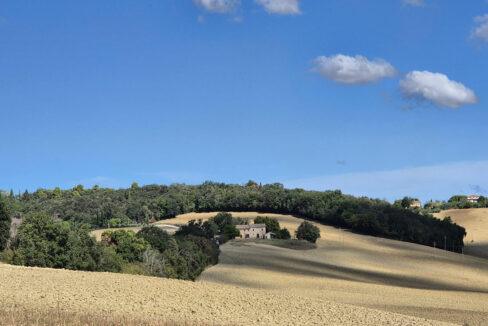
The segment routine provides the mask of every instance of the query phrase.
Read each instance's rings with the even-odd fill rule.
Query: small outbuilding
[[[265,235],[265,239],[274,239],[276,236],[276,234],[272,232],[267,232]]]

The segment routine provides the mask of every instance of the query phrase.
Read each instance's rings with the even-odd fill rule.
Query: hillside
[[[488,208],[473,208],[471,209],[458,209],[448,210],[435,214],[436,217],[443,218],[447,216],[450,216],[454,222],[461,225],[466,228],[467,235],[464,242],[465,244],[465,253],[471,255],[486,258],[488,258]]]
[[[378,309],[390,313],[397,313],[459,324],[482,325],[488,318],[488,287],[488,260],[481,259],[414,244],[352,233],[346,230],[314,223],[321,229],[322,238],[317,241],[318,249],[306,251],[296,251],[239,240],[231,242],[221,247],[222,251],[219,260],[219,264],[204,271],[199,278],[200,283],[214,283],[227,286],[236,286],[253,290],[265,290],[275,293],[304,297],[310,300],[326,300],[337,303],[355,305],[370,309]],[[293,233],[303,220],[290,215],[268,214],[253,212],[232,212],[233,216],[252,219],[259,215],[264,215],[277,218],[282,226],[287,228]],[[217,213],[216,212],[182,214],[173,219],[158,222],[168,224],[184,224],[193,219],[208,219]]]
[[[196,212],[229,211],[258,211],[299,216],[325,224],[347,228],[359,233],[416,243],[431,246],[448,238],[451,244],[447,249],[451,251],[461,252],[465,232],[464,228],[447,220],[440,220],[430,215],[399,207],[382,200],[346,195],[339,190],[319,191],[308,191],[301,189],[287,189],[281,184],[277,183],[262,185],[250,181],[243,185],[208,182],[198,185],[173,184],[169,186],[163,185],[149,185],[140,187],[135,183],[128,189],[114,189],[94,187],[86,190],[82,185],[66,190],[56,188],[52,190],[40,189],[33,193],[26,192],[22,195],[10,194],[7,199],[11,211],[15,217],[22,217],[32,213],[43,211],[58,220],[66,221],[75,226],[90,224],[92,228],[121,227],[169,219],[181,214]]]
[[[467,321],[471,325],[483,325],[488,319],[488,267],[488,260],[474,258],[419,245],[355,234],[347,231],[317,224],[321,228],[322,238],[317,241],[318,249],[307,251],[295,251],[264,245],[250,244],[240,241],[223,245],[219,264],[208,269],[200,276],[200,281],[239,286],[252,289],[266,289],[301,295],[313,299],[322,299],[392,312],[462,324]],[[294,231],[301,220],[291,216],[274,214],[265,214],[278,218],[281,225]],[[198,217],[205,218],[212,214],[188,214],[177,217],[179,222]],[[253,218],[257,213],[232,213],[236,216]]]
[[[414,244],[356,234],[343,230],[316,224],[321,228],[322,236],[314,250],[298,251],[236,240],[223,246],[219,264],[206,270],[196,282],[120,274],[86,272],[20,267],[0,264],[0,278],[10,282],[0,282],[0,309],[10,309],[15,301],[17,309],[31,309],[37,311],[68,311],[68,313],[141,318],[155,323],[159,320],[224,325],[266,325],[270,324],[289,325],[449,325],[467,322],[471,325],[481,325],[488,317],[488,272],[488,261]],[[282,226],[294,231],[302,220],[289,215],[264,214],[278,218]],[[163,223],[182,224],[194,218],[207,219],[216,213],[183,214]],[[246,218],[255,218],[256,212],[239,212],[232,215]]]

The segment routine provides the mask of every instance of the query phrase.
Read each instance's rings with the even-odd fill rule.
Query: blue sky
[[[137,180],[140,184],[199,183],[205,180],[239,183],[252,179],[262,183],[281,182],[287,186],[321,190],[340,189],[347,193],[392,199],[408,195],[428,199],[446,199],[453,193],[488,193],[487,109],[488,3],[483,0],[393,0],[375,1],[353,0],[287,0],[39,1],[4,0],[0,4],[0,154],[0,189],[70,188],[78,184],[123,187]]]

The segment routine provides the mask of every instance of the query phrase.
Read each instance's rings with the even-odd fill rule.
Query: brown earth
[[[435,215],[436,217],[443,218],[447,216],[450,216],[454,222],[466,228],[467,234],[465,240],[465,253],[471,255],[488,259],[488,208],[476,208],[472,209],[456,209],[443,211]]]

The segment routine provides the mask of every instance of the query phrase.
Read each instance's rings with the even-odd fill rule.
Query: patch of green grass
[[[290,239],[284,240],[286,239],[238,239],[234,242],[250,242],[259,244],[270,245],[283,248],[297,250],[307,250],[316,249],[317,245],[309,242],[305,240]]]

